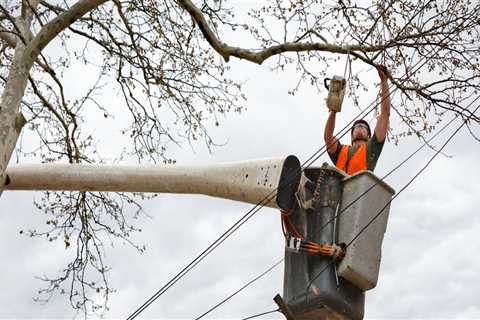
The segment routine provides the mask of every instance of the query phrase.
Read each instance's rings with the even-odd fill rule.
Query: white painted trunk
[[[33,63],[31,59],[23,54],[24,45],[18,45],[15,52],[15,60],[11,68],[4,90],[0,99],[0,173],[2,178],[0,182],[0,191],[4,182],[4,173],[14,149],[21,130],[25,122],[23,115],[19,112],[21,101],[25,91],[27,83],[29,71]]]
[[[42,27],[38,34],[34,38],[30,28],[32,22],[33,12],[40,2],[39,0],[32,0],[27,2],[22,2],[22,15],[15,18],[16,29],[20,30],[21,38],[17,37],[9,42],[15,41],[15,52],[5,87],[0,100],[0,195],[2,191],[5,181],[5,171],[14,149],[20,132],[25,122],[25,120],[19,111],[21,102],[24,95],[28,80],[29,73],[34,62],[40,53],[48,44],[52,40],[61,32],[75,21],[90,11],[107,1],[108,0],[81,0],[75,3],[72,7],[56,17]]]

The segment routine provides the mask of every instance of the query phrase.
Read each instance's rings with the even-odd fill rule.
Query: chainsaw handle
[[[329,81],[332,79],[330,78],[325,78],[324,81],[324,85],[327,90],[329,90],[329,84],[328,86],[327,81]]]

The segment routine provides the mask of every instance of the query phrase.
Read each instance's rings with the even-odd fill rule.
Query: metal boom
[[[5,190],[97,191],[128,192],[179,193],[200,194],[256,204],[262,201],[267,206],[277,208],[288,208],[292,199],[280,199],[279,195],[284,192],[291,196],[298,186],[301,172],[299,160],[294,156],[218,164],[206,166],[156,166],[152,165],[134,166],[95,165],[83,164],[46,164],[12,165],[6,169],[7,180]]]

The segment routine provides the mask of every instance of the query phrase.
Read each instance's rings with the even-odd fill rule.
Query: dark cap
[[[351,130],[351,136],[353,133],[353,129],[357,124],[361,123],[366,125],[367,127],[367,129],[369,137],[371,137],[371,130],[369,125],[368,122],[363,119],[358,119],[360,120],[356,120],[353,124]]]

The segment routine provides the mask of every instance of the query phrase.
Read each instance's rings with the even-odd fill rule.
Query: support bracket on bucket
[[[293,314],[289,307],[287,306],[282,298],[278,293],[273,299],[278,306],[281,313],[285,316],[287,320],[296,320],[296,319]]]

